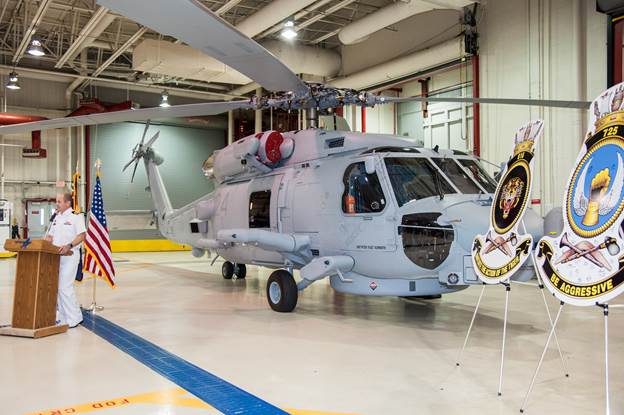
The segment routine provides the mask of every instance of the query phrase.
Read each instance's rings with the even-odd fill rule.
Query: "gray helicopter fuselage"
[[[487,230],[494,182],[481,168],[474,157],[456,151],[415,148],[410,142],[391,136],[311,129],[283,134],[294,141],[294,151],[290,157],[275,167],[260,171],[245,162],[233,176],[219,176],[213,192],[180,209],[171,209],[156,165],[150,157],[145,160],[161,233],[168,239],[192,246],[194,255],[199,256],[211,250],[232,263],[253,264],[272,268],[303,269],[318,258],[337,258],[337,271],[326,274],[335,290],[356,294],[410,296],[448,293],[478,282],[470,260],[470,246],[475,234]],[[542,232],[542,219],[530,210],[524,224],[537,241]],[[236,151],[237,142],[220,151]],[[531,267],[525,267],[525,278]]]

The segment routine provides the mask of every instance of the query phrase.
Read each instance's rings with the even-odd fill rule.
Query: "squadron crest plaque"
[[[532,185],[532,165],[535,145],[543,130],[543,123],[539,119],[523,125],[517,132],[514,141],[513,155],[507,163],[497,187],[491,209],[490,226],[485,236],[477,235],[473,241],[472,256],[473,266],[478,277],[487,284],[496,284],[509,279],[519,268],[529,256],[533,241],[532,236],[528,234],[520,234],[518,228],[522,220],[530,199]]]
[[[622,211],[624,204],[624,114],[623,105],[624,88],[620,85],[609,89],[593,102],[589,130],[575,164],[564,197],[563,211],[564,223],[562,234],[555,237],[546,236],[540,240],[535,254],[537,267],[546,287],[560,300],[575,305],[586,306],[606,302],[620,294],[624,288],[624,257],[621,253]]]

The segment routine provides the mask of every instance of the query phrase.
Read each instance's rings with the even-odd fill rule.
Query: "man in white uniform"
[[[56,204],[57,212],[46,238],[50,242],[59,247],[59,252],[64,256],[60,256],[59,285],[57,304],[57,319],[59,324],[67,324],[71,328],[75,327],[82,322],[82,315],[73,286],[79,262],[79,247],[85,238],[86,232],[84,217],[79,214],[74,214],[71,208],[71,193],[63,193],[56,196]],[[72,255],[64,255],[71,250]]]

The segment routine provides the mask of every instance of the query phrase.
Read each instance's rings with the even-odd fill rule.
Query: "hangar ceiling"
[[[97,5],[94,0],[5,0],[0,7],[0,60],[4,74],[14,67],[20,72],[36,69],[46,74],[66,76],[65,81],[70,82],[69,92],[87,90],[92,85],[161,89],[166,88],[179,92],[189,91],[200,97],[204,93],[206,99],[239,96],[253,90],[254,86],[249,80],[230,74],[222,74],[228,69],[218,69],[219,63],[204,60],[176,39],[153,31]],[[342,42],[338,35],[343,28],[349,26],[350,41],[365,34],[366,29],[352,24],[366,18],[376,20],[374,12],[385,19],[396,14],[391,7],[412,8],[400,19],[389,20],[380,25],[395,31],[394,24],[413,13],[439,8],[459,10],[472,2],[468,0],[239,0],[198,0],[244,33],[258,41],[287,64],[301,62],[301,51],[310,53],[310,67],[316,66],[311,75],[322,77],[335,76],[341,67]],[[281,46],[286,42],[278,42],[285,21],[292,19],[298,34],[295,46]],[[24,53],[33,38],[40,40],[47,55],[38,58]],[[186,62],[198,62],[199,69],[189,69]],[[457,14],[450,13],[449,19],[452,23],[459,22]]]

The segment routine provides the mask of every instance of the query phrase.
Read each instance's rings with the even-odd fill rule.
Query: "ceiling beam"
[[[142,27],[136,32],[122,45],[104,62],[90,75],[93,77],[97,77],[109,66],[123,53],[131,46],[147,31],[147,27]]]
[[[218,15],[222,15],[226,13],[233,8],[239,4],[243,0],[229,0],[214,12]]]
[[[32,36],[33,36],[42,20],[45,13],[52,2],[52,0],[42,0],[29,26],[24,33],[21,41],[11,61],[15,64],[19,61],[25,52],[31,41]]]
[[[300,11],[293,16],[293,19],[296,21],[306,16],[306,15],[328,3],[332,2],[334,0],[321,0]],[[281,23],[266,30],[254,38],[260,39],[273,34],[279,31],[283,28],[283,24]]]
[[[86,45],[93,37],[93,33],[102,23],[107,26],[115,19],[115,15],[108,15],[109,9],[103,7],[99,7],[92,16],[91,18],[82,29],[76,39],[59,59],[54,68],[61,68],[69,61],[75,58],[75,57]]]
[[[343,0],[334,5],[305,21],[295,27],[295,31],[299,31],[312,24],[322,19],[327,16],[332,14],[341,9],[356,1],[357,0]]]
[[[96,78],[89,76],[82,76],[78,74],[39,69],[35,69],[23,67],[15,67],[8,65],[0,65],[0,74],[5,75],[12,71],[16,70],[24,78],[42,79],[51,81],[71,83],[77,79],[88,81],[93,81],[94,85],[104,86],[124,90],[135,90],[155,93],[159,93],[166,89],[170,95],[185,96],[185,97],[208,100],[221,100],[226,99],[245,98],[234,93],[223,93],[207,91],[191,90],[177,87],[173,87],[156,84],[146,84],[107,78]]]
[[[308,43],[313,44],[317,44],[325,40],[337,35],[343,27],[339,27],[339,28],[333,31],[327,33],[319,37],[308,42]]]

